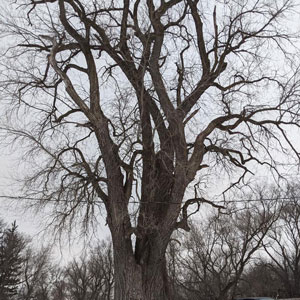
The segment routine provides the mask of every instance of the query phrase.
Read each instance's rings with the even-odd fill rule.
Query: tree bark
[[[166,263],[165,253],[166,243],[162,243],[159,236],[157,235],[153,237],[148,237],[148,242],[143,247],[142,249],[137,248],[134,254],[131,247],[125,247],[120,244],[127,242],[120,237],[113,242],[114,252],[115,283],[114,294],[114,300],[169,300],[173,299],[169,285]],[[126,245],[129,245],[128,240]]]

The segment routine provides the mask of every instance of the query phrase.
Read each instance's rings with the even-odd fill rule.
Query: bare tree
[[[51,202],[55,219],[61,227],[72,229],[68,222],[76,220],[85,225],[97,218],[98,208],[105,207],[113,244],[115,273],[115,299],[172,299],[167,276],[165,253],[172,234],[178,227],[189,231],[188,218],[191,206],[205,202],[215,204],[196,189],[193,197],[189,190],[202,176],[212,174],[218,168],[220,184],[225,182],[226,173],[239,175],[236,181],[231,178],[229,187],[235,186],[249,175],[254,164],[264,165],[277,172],[276,157],[277,150],[298,159],[299,155],[286,130],[291,126],[299,128],[299,95],[298,59],[290,53],[293,35],[286,28],[295,8],[293,0],[270,1],[266,0],[215,1],[215,6],[208,0],[187,0],[151,1],[22,0],[13,2],[6,11],[3,7],[1,19],[1,35],[8,45],[1,63],[1,101],[12,123],[2,126],[8,138],[20,140],[25,158],[31,165],[25,177],[25,197],[39,201],[43,205]]]
[[[241,208],[233,213],[219,216],[215,214],[211,215],[207,220],[193,226],[191,236],[186,239],[179,263],[184,274],[179,279],[181,286],[185,289],[186,299],[198,299],[207,300],[211,299],[220,300],[232,299],[236,294],[237,287],[244,272],[249,265],[254,260],[257,253],[263,246],[263,242],[268,232],[273,226],[279,215],[278,205],[275,202],[266,204],[258,203],[247,205],[248,207]]]
[[[68,287],[70,298],[76,300],[85,300],[89,299],[89,288],[88,290],[89,282],[88,265],[85,263],[82,258],[80,261],[74,260],[71,264],[66,270],[66,279],[68,283]]]
[[[68,296],[69,293],[68,292],[67,284],[64,279],[65,278],[61,278],[61,276],[57,276],[56,280],[54,280],[53,285],[53,287],[51,293],[52,299],[59,300],[66,300]],[[61,275],[61,274],[62,273],[58,274]]]
[[[281,284],[278,288],[281,292],[281,296],[290,297],[300,297],[300,194],[299,185],[294,183],[295,184],[290,184],[286,187],[285,196],[286,199],[282,209],[279,221],[277,225],[269,234],[270,241],[266,244],[265,249],[268,254],[271,261],[269,268],[276,276]]]
[[[255,262],[255,264],[251,265],[249,269],[248,267],[245,272],[242,276],[238,285],[236,295],[243,297],[252,296],[261,297],[259,296],[271,297],[275,299],[281,299],[286,297],[285,292],[281,289],[282,285],[282,281],[276,274],[273,270],[270,263],[265,256],[261,256]]]
[[[65,268],[64,273],[65,275],[63,279],[65,289],[66,299],[79,300],[108,300],[113,299],[113,288],[114,280],[112,256],[112,248],[110,243],[104,242],[93,249],[88,257],[82,257],[78,260],[77,258]]]
[[[21,267],[21,283],[18,289],[18,299],[27,300],[50,300],[51,293],[52,287],[52,276],[56,271],[56,267],[51,263],[50,254],[50,249],[47,248],[43,248],[39,250],[34,250],[32,246],[27,245],[26,250],[23,257],[23,263]]]
[[[90,281],[89,283],[91,292],[90,293],[89,300],[109,300],[113,299],[114,273],[113,262],[112,247],[111,243],[103,242],[91,251],[91,255],[88,261],[88,265],[90,276]]]

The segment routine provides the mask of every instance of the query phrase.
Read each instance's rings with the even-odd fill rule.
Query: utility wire
[[[221,200],[211,201],[212,204],[219,204],[223,203],[224,204],[234,203],[257,202],[279,201],[294,202],[292,201],[291,201],[291,197],[277,197],[276,198],[272,198],[250,199],[236,199],[226,200],[228,199]],[[72,203],[75,201],[68,200],[64,200],[48,199],[48,200],[41,198],[28,197],[16,196],[18,197],[4,195],[0,195],[0,200],[4,200],[7,199],[15,201],[26,200],[31,201],[42,202],[57,202],[55,203],[63,202],[68,203]],[[177,203],[179,202],[174,202],[154,201],[150,202],[142,201],[129,201],[128,204],[172,204],[176,205],[181,204],[185,204],[188,200]],[[94,200],[92,201],[81,201],[79,202],[90,204],[104,204],[105,202],[101,200]],[[296,197],[292,197],[293,200],[300,200],[300,196]],[[123,203],[122,201],[118,201],[117,203]],[[205,203],[207,202],[202,202]]]

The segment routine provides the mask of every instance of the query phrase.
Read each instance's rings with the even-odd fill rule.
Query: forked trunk
[[[160,248],[154,249],[153,245],[147,245],[142,252],[148,256],[143,258],[135,256],[132,251],[121,251],[114,246],[115,285],[114,300],[169,300],[173,299],[171,296],[171,291],[169,288],[169,284],[166,265],[165,253],[165,249]]]
[[[167,300],[171,299],[170,294],[167,277],[166,265],[165,262],[160,262],[156,265],[145,265],[140,266],[130,259],[124,257],[124,261],[120,265],[115,260],[115,295],[114,300]]]

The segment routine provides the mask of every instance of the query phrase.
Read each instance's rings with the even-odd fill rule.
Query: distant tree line
[[[230,300],[236,297],[259,296],[266,296],[276,298],[300,298],[300,188],[295,185],[291,185],[282,191],[275,189],[267,189],[263,188],[257,191],[246,202],[234,204],[224,212],[214,212],[200,222],[194,223],[190,235],[185,237],[172,240],[169,245],[169,270],[173,286],[176,291],[177,300]]]
[[[49,248],[43,248],[38,250],[30,244],[29,240],[23,237],[21,233],[17,230],[17,226],[14,222],[9,228],[1,221],[0,228],[0,300],[72,300],[108,300],[113,298],[113,286],[114,282],[111,244],[108,242],[103,242],[91,250],[88,256],[83,256],[70,262],[67,266],[63,267],[56,265],[51,258],[51,252]]]
[[[228,300],[243,296],[265,296],[283,298],[300,297],[300,209],[299,188],[295,186],[289,186],[283,193],[277,190],[259,191],[247,201],[240,203],[229,203],[226,210],[208,212],[206,217],[191,224],[191,233],[187,236],[178,232],[169,243],[167,266],[170,284],[175,296],[174,300]],[[109,300],[114,298],[114,276],[112,246],[110,241],[104,241],[89,251],[88,255],[73,260],[65,266],[59,266],[52,261],[50,248],[43,248],[38,250],[19,232],[16,223],[8,226],[1,222],[0,228],[0,300]]]

